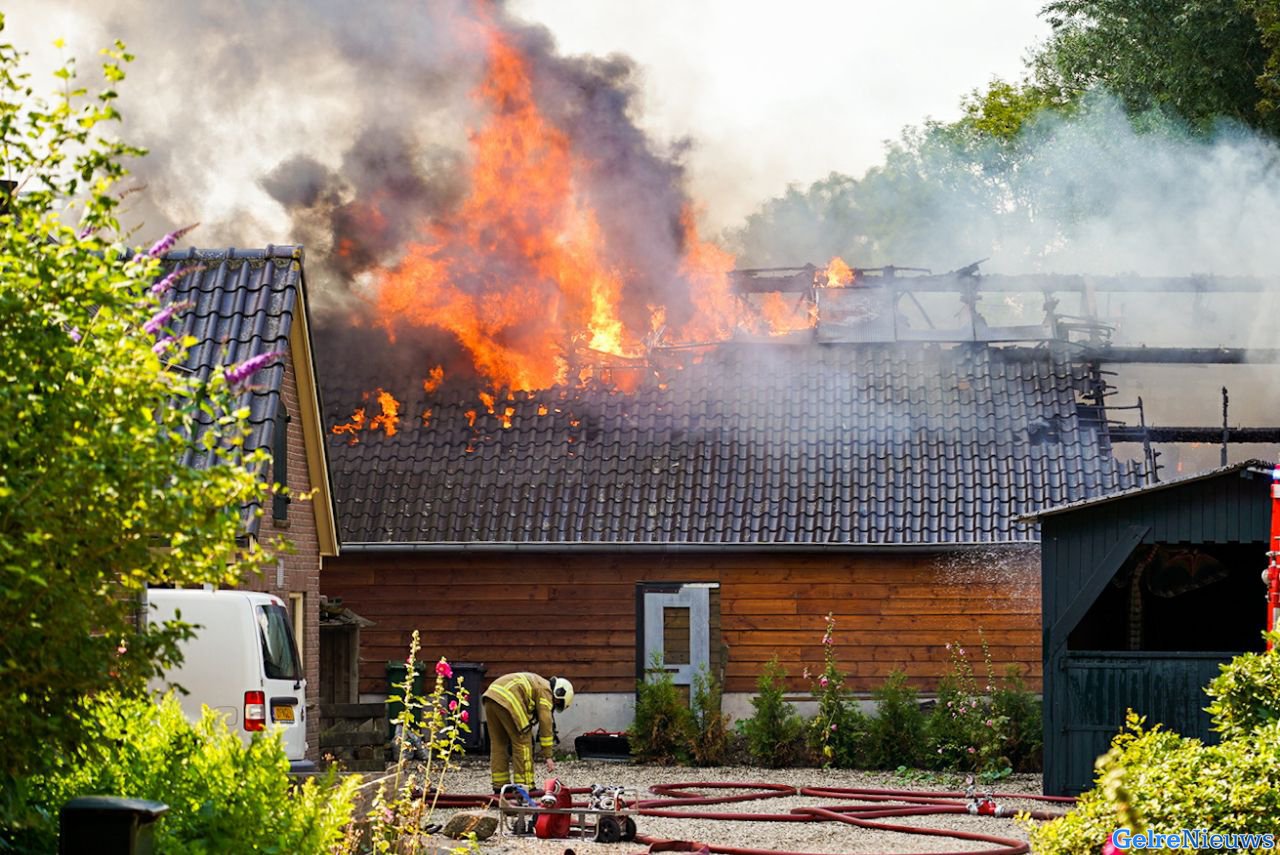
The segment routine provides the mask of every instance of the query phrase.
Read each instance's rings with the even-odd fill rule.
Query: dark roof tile
[[[1013,510],[1081,499],[1137,484],[1137,472],[1098,451],[1095,431],[1081,425],[1075,412],[1085,373],[1051,351],[978,347],[942,348],[876,344],[803,347],[727,344],[665,378],[666,390],[651,384],[630,395],[593,387],[516,396],[514,424],[508,430],[482,411],[470,429],[462,413],[474,407],[474,389],[408,400],[401,413],[433,409],[431,425],[404,421],[394,437],[362,431],[355,446],[338,436],[329,441],[342,537],[349,542],[474,541],[555,542],[936,544],[1028,540],[1036,535],[1012,521]],[[361,392],[329,384],[324,393],[339,415],[361,405]],[[414,485],[390,502],[377,490],[378,479],[399,479]],[[1053,424],[1052,436],[1031,441],[1032,425]]]

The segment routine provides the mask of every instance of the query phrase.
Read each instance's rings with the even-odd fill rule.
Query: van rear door
[[[276,601],[256,604],[256,620],[259,628],[264,688],[265,719],[268,726],[279,729],[287,757],[291,760],[304,759],[306,744],[305,709],[305,679],[287,610]]]

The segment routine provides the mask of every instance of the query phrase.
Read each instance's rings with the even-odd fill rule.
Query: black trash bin
[[[450,662],[454,679],[447,681],[450,688],[457,685],[456,680],[461,677],[462,685],[468,694],[469,727],[471,732],[465,734],[462,743],[467,752],[478,752],[484,750],[481,709],[481,696],[485,671],[484,663],[462,662]],[[390,737],[394,738],[395,726],[394,721],[404,708],[399,698],[406,676],[407,664],[403,661],[389,661],[386,668],[388,692],[387,711]],[[417,696],[424,695],[424,681],[429,672],[433,686],[435,663],[417,662],[415,666],[415,672],[412,691]],[[449,698],[454,697],[451,691]]]
[[[154,850],[154,834],[157,821],[169,809],[166,804],[147,800],[110,796],[83,796],[68,801],[60,811],[59,855],[151,855]]]

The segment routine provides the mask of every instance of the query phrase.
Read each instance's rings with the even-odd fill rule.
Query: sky
[[[1037,0],[898,0],[894,2],[811,0],[652,0],[511,0],[506,7],[515,18],[548,27],[562,54],[604,56],[621,53],[635,60],[641,87],[637,123],[659,143],[687,142],[688,181],[709,233],[736,225],[762,202],[794,184],[805,186],[836,171],[857,176],[879,161],[885,141],[928,118],[956,119],[962,97],[995,77],[1018,77],[1027,51],[1049,33]],[[6,37],[32,54],[33,68],[46,73],[60,55],[77,55],[84,70],[91,70],[97,49],[120,37],[138,57],[130,74],[144,83],[186,82],[181,69],[164,66],[191,61],[191,56],[171,52],[174,43],[190,39],[195,47],[217,33],[244,44],[246,66],[286,64],[282,51],[305,55],[310,47],[305,35],[268,18],[272,4],[257,0],[228,0],[221,19],[198,7],[210,4],[187,0],[160,7],[137,0],[12,0],[6,6]],[[156,102],[175,115],[183,102],[195,109],[220,101],[216,88],[234,76],[225,71],[197,76],[179,92],[157,93]],[[341,20],[350,8],[336,0],[302,0],[301,6]],[[288,92],[299,114],[325,112],[315,92]],[[407,10],[445,5],[449,0],[383,0],[382,7]],[[244,176],[249,159],[241,158],[222,167],[224,177]],[[255,22],[256,32],[234,33],[235,17]],[[312,72],[319,88],[328,72],[315,63]],[[314,118],[296,125],[324,133]],[[50,47],[55,37],[67,40],[63,52]]]
[[[692,138],[689,160],[695,198],[715,201],[706,215],[714,226],[734,226],[764,199],[781,194],[792,182],[805,186],[835,171],[857,176],[880,160],[885,140],[897,137],[903,127],[931,118],[949,120],[959,117],[961,98],[995,78],[1017,79],[1028,50],[1050,34],[1037,0],[853,0],[849,2],[740,0],[665,0],[643,3],[607,0],[517,0],[509,7],[516,16],[548,26],[565,53],[605,55],[619,52],[631,56],[642,67],[643,99],[642,125],[658,139]]]

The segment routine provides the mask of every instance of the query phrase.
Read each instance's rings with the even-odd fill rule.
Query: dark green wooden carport
[[[1216,742],[1203,707],[1208,703],[1202,689],[1225,662],[1242,652],[1263,649],[1266,591],[1260,577],[1267,564],[1271,464],[1254,459],[1190,477],[1041,511],[1021,519],[1041,526],[1045,793],[1073,796],[1092,786],[1095,758],[1106,751],[1129,709],[1182,734]]]

